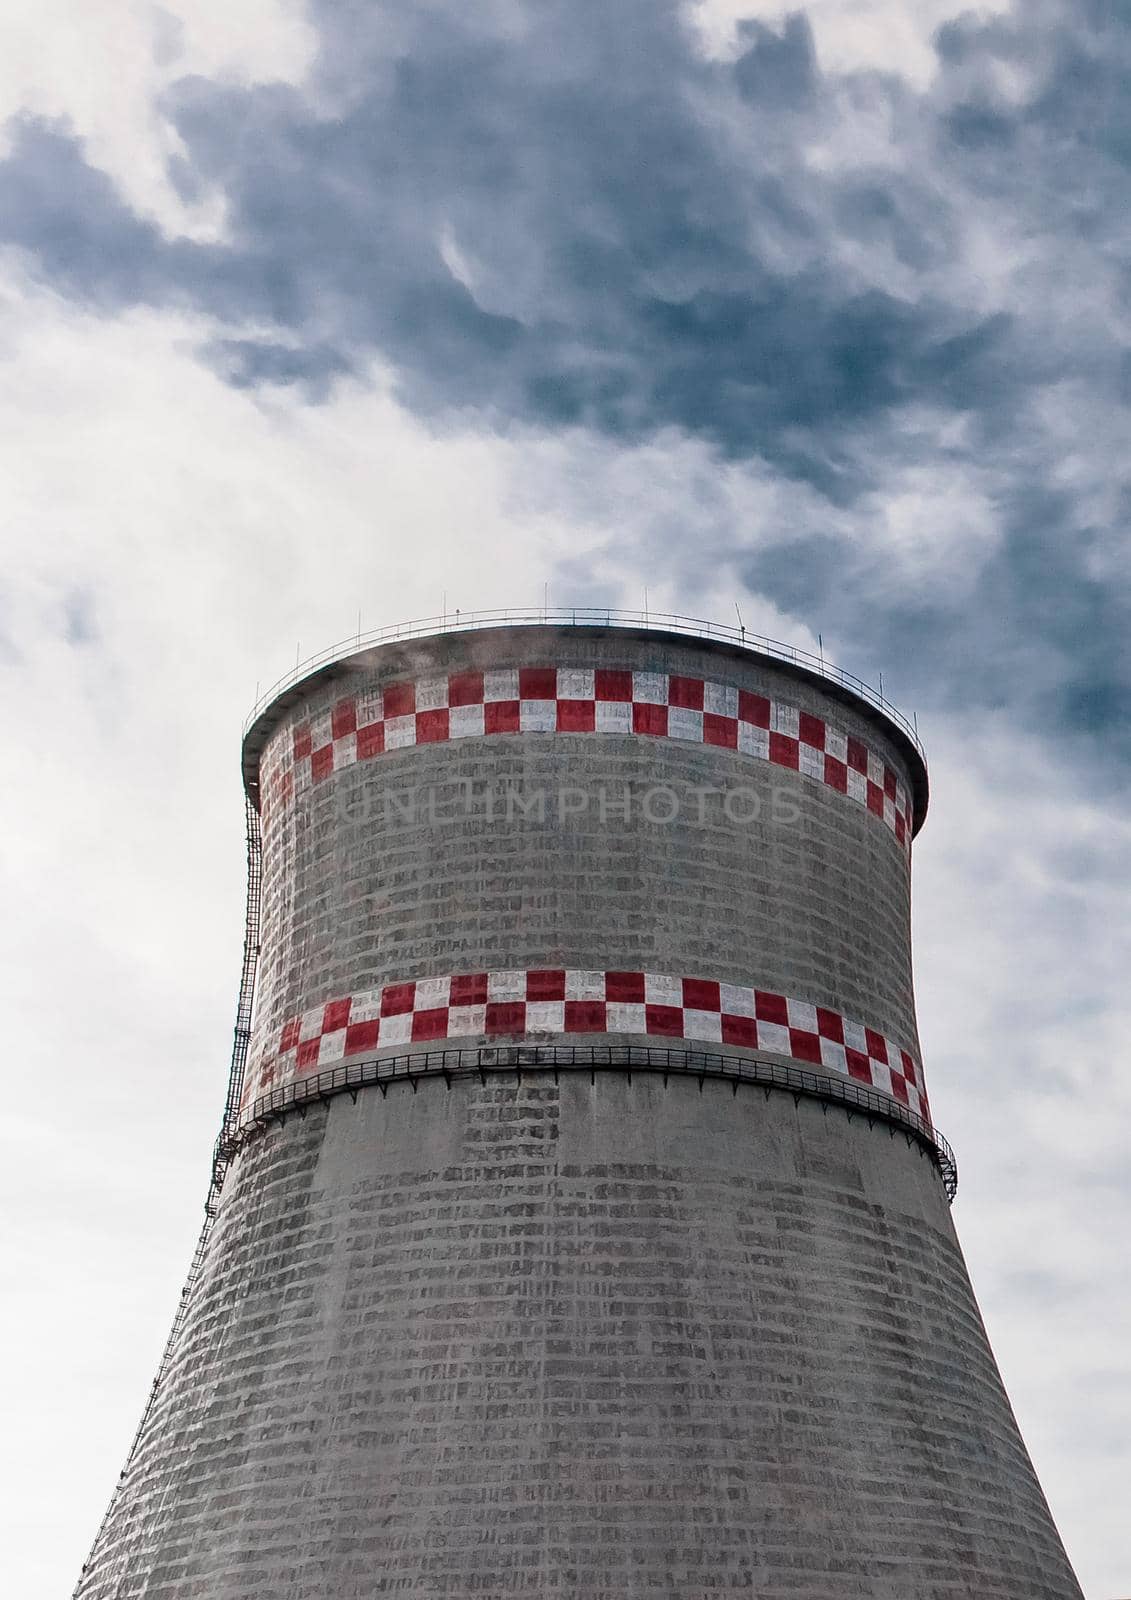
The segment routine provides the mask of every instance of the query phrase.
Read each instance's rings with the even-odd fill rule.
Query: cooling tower
[[[205,1236],[141,1430],[76,1593],[86,1600],[370,1600],[371,1596],[867,1600],[1081,1600],[1000,1381],[950,1219],[954,1161],[931,1121],[916,1030],[909,931],[911,846],[927,807],[927,769],[913,732],[884,701],[813,659],[680,625],[566,622],[435,629],[351,651],[286,685],[253,720],[243,748],[251,817],[251,928],[233,1082]],[[245,1066],[251,969],[259,946],[254,1014]]]

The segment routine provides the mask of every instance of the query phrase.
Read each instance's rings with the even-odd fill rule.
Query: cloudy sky
[[[20,1600],[68,1593],[117,1475],[175,1305],[198,1225],[224,1089],[242,935],[243,851],[238,732],[257,691],[302,656],[354,631],[460,605],[624,603],[732,620],[831,655],[917,713],[933,767],[933,814],[915,851],[919,1013],[935,1110],[963,1169],[956,1217],[1009,1392],[1089,1600],[1131,1595],[1131,1459],[1128,935],[1131,419],[1131,15],[1115,0],[1031,0],[964,11],[950,0],[818,0],[792,13],[769,0],[112,0],[7,0],[0,30],[0,331],[4,560],[0,615],[7,780],[0,788],[0,878],[9,1090],[2,1130],[7,1229],[4,1545]]]

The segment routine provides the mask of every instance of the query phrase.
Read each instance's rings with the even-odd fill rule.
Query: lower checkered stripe
[[[871,1028],[824,1007],[749,986],[696,979],[617,971],[540,970],[484,972],[395,983],[328,1002],[306,1011],[255,1044],[244,1107],[271,1089],[333,1067],[342,1060],[400,1047],[445,1042],[547,1040],[563,1035],[636,1035],[752,1049],[830,1070],[886,1093],[929,1121],[920,1065],[906,1048]]]

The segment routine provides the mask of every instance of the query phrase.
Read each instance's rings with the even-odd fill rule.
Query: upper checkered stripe
[[[826,1068],[883,1091],[930,1120],[920,1067],[909,1051],[877,1031],[829,1009],[750,986],[641,973],[560,969],[493,971],[394,983],[315,1006],[256,1044],[256,1069],[249,1075],[244,1107],[272,1086],[327,1068],[346,1058],[391,1047],[448,1040],[537,1038],[558,1034],[634,1034],[755,1049]]]
[[[638,734],[709,744],[806,774],[858,802],[886,823],[900,841],[910,843],[912,816],[910,797],[895,771],[864,742],[791,705],[727,685],[666,673],[550,666],[470,671],[396,683],[340,699],[332,709],[295,727],[290,750],[278,750],[266,770],[264,792],[268,805],[291,800],[296,785],[317,783],[355,763],[411,746],[493,734],[532,732]]]

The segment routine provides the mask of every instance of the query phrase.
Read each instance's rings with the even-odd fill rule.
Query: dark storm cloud
[[[704,60],[672,0],[543,0],[539,6],[312,2],[322,55],[308,87],[236,87],[198,79],[180,83],[166,108],[186,151],[171,176],[184,196],[223,191],[229,233],[217,246],[172,240],[132,213],[62,129],[25,126],[0,171],[0,231],[52,285],[108,309],[145,302],[202,308],[230,328],[204,354],[235,385],[295,384],[312,401],[376,354],[392,367],[403,402],[429,417],[476,414],[488,425],[579,426],[630,444],[671,428],[797,488],[798,521],[786,529],[735,529],[727,556],[749,585],[864,655],[895,655],[915,693],[1023,705],[1048,726],[1111,735],[1127,683],[1127,561],[1097,509],[1108,469],[1097,441],[1127,397],[1131,116],[1123,90],[1131,60],[1131,25],[1111,5],[1037,0],[1015,18],[955,21],[939,33],[937,78],[923,93],[889,75],[823,76],[806,19],[741,24],[733,60]],[[859,508],[878,503],[900,469],[935,462],[990,478],[995,537],[964,553],[977,581],[926,585],[887,559]],[[854,156],[861,107],[893,129],[890,158]],[[640,564],[682,559],[660,539]],[[937,437],[909,428],[908,417],[931,415]],[[823,497],[834,531],[813,516]]]

